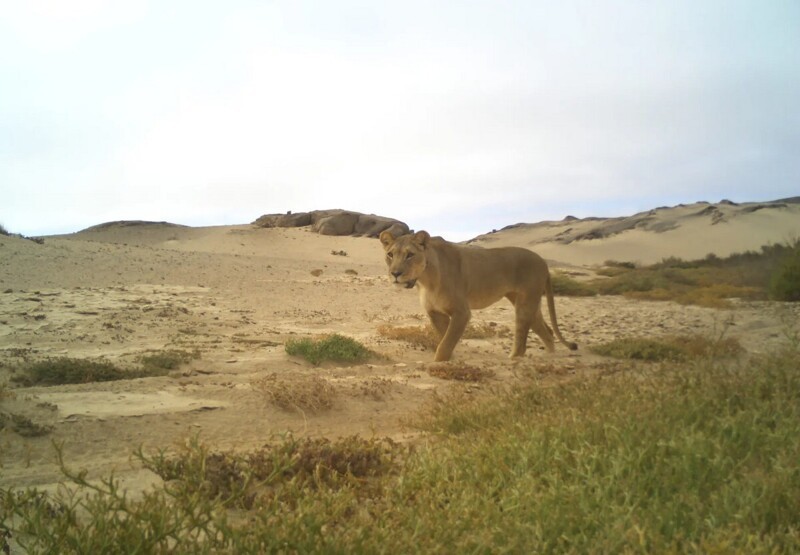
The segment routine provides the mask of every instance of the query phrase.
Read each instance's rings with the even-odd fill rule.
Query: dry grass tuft
[[[20,414],[0,411],[0,431],[7,427],[23,437],[39,437],[47,434],[51,432],[53,427],[49,425],[40,424],[32,420],[28,417]]]
[[[389,339],[403,341],[414,346],[430,350],[435,350],[439,344],[440,338],[438,334],[430,324],[419,326],[393,326],[384,324],[378,327],[378,334]],[[487,339],[497,337],[508,337],[512,334],[509,327],[491,322],[476,322],[468,325],[461,339]]]
[[[306,379],[290,381],[279,379],[275,372],[265,377],[251,383],[254,389],[265,394],[270,401],[285,410],[298,410],[302,412],[318,413],[330,409],[334,406],[337,396],[336,389],[322,377],[312,376]]]
[[[460,363],[441,363],[427,366],[429,375],[442,379],[450,380],[474,382],[482,382],[487,380],[496,375],[494,371]]]
[[[303,491],[325,489],[333,491],[359,483],[363,486],[365,480],[378,478],[397,471],[400,458],[408,450],[389,439],[363,439],[355,435],[334,441],[324,438],[310,438],[296,439],[289,434],[276,444],[264,446],[256,450],[239,454],[231,452],[211,452],[196,440],[190,440],[176,457],[166,458],[161,454],[149,459],[142,456],[145,465],[165,480],[178,480],[191,490],[201,492],[204,497],[223,501],[226,506],[249,509],[276,501],[290,510]],[[368,494],[370,489],[362,487],[362,494]]]
[[[384,400],[394,386],[394,381],[384,378],[374,377],[353,386],[355,394],[357,395],[370,398],[376,401],[380,401]]]
[[[10,398],[14,398],[15,396],[14,392],[10,390],[7,382],[2,382],[0,385],[0,402],[4,399]]]
[[[438,335],[430,325],[420,326],[393,326],[384,324],[378,327],[378,334],[389,339],[402,341],[414,346],[430,350],[435,350],[439,343],[439,339]]]

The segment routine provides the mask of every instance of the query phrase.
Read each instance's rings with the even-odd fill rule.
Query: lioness
[[[570,349],[577,350],[577,345],[564,339],[557,325],[551,279],[545,260],[531,251],[520,247],[487,248],[460,246],[430,235],[424,231],[396,237],[387,230],[379,235],[385,250],[387,266],[395,284],[409,288],[420,285],[420,300],[440,338],[434,361],[449,360],[470,319],[472,309],[485,308],[506,296],[514,305],[516,314],[515,338],[511,358],[525,354],[528,331],[532,329],[542,340],[548,351],[554,351],[553,333],[545,323],[541,309],[541,298],[546,292],[552,328],[557,338]]]

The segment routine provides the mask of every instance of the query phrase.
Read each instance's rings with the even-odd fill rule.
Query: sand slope
[[[622,218],[596,218],[578,219],[568,218],[563,221],[513,225],[494,233],[479,236],[472,243],[486,247],[515,245],[530,248],[548,259],[576,265],[592,265],[611,260],[650,264],[672,256],[689,260],[702,258],[711,253],[724,257],[733,253],[760,249],[762,245],[782,243],[800,238],[800,198],[766,203],[698,203],[667,208],[659,208]]]
[[[405,421],[431,399],[433,391],[462,390],[478,395],[482,388],[512,386],[522,380],[535,380],[544,386],[580,374],[605,371],[617,364],[588,353],[585,346],[622,336],[688,333],[719,334],[726,329],[752,351],[766,350],[782,340],[782,314],[770,303],[745,303],[730,311],[608,298],[557,298],[558,317],[564,335],[582,345],[580,351],[544,355],[534,337],[527,358],[513,362],[506,359],[512,343],[508,332],[486,339],[464,340],[456,351],[456,360],[496,372],[489,385],[467,385],[431,377],[426,370],[432,354],[380,336],[376,330],[381,324],[418,325],[426,322],[415,292],[391,288],[385,275],[381,245],[377,239],[321,236],[306,229],[262,229],[250,225],[202,228],[151,224],[107,226],[71,235],[46,238],[43,246],[17,237],[0,236],[0,383],[7,381],[18,363],[47,357],[66,356],[134,364],[141,355],[166,349],[197,350],[201,357],[168,376],[100,383],[14,388],[15,398],[0,400],[0,411],[23,415],[54,428],[47,437],[25,438],[7,428],[0,433],[0,485],[52,485],[59,480],[51,439],[63,443],[67,463],[96,477],[113,471],[135,489],[155,479],[131,461],[131,453],[142,444],[146,449],[171,448],[195,435],[219,449],[244,449],[261,445],[281,433],[339,436],[352,434],[389,436],[402,441],[416,436]],[[382,355],[366,365],[313,367],[284,353],[286,339],[333,332],[355,337]],[[336,390],[333,408],[318,413],[279,408],[264,391],[264,386],[301,387],[320,377]],[[588,264],[611,256],[581,251],[595,240],[560,243],[550,240],[536,246],[553,245],[556,260]],[[475,313],[474,322],[493,323],[501,332],[512,324],[513,308],[505,302]],[[488,245],[515,240],[536,241],[543,228],[509,229],[479,241]],[[668,233],[636,228],[600,241],[633,241],[631,233],[668,238]],[[753,217],[782,218],[786,208],[754,211]],[[689,207],[681,227],[693,226]],[[731,218],[726,225],[731,230],[738,219]],[[643,259],[650,253],[630,250]]]

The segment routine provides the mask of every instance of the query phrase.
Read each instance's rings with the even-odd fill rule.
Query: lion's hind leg
[[[555,339],[553,333],[546,323],[545,323],[541,309],[538,309],[531,327],[536,334],[537,334],[544,344],[547,351],[551,353],[555,351]]]
[[[538,313],[541,320],[540,302],[531,303],[524,297],[520,295],[506,295],[514,304],[515,308],[515,328],[514,345],[511,354],[511,358],[520,357],[525,354],[527,347],[527,339],[529,331],[535,325]]]

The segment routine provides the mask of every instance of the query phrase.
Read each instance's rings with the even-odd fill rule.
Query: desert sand
[[[559,345],[555,354],[546,354],[533,334],[527,356],[511,362],[508,358],[513,308],[505,301],[473,314],[473,322],[493,325],[502,332],[493,338],[461,340],[454,360],[494,372],[494,377],[479,385],[438,379],[427,373],[433,354],[378,335],[379,325],[420,325],[427,322],[415,291],[393,289],[386,276],[380,242],[375,238],[318,235],[309,228],[262,228],[252,225],[195,228],[166,224],[110,225],[69,235],[46,237],[43,245],[14,236],[0,236],[0,383],[10,381],[12,368],[25,360],[63,356],[131,363],[145,353],[167,349],[197,350],[200,356],[167,376],[78,385],[13,387],[14,397],[0,400],[0,409],[54,427],[46,436],[26,438],[6,427],[0,434],[0,485],[54,487],[61,479],[52,442],[62,443],[66,462],[73,469],[86,469],[93,479],[113,474],[134,491],[158,479],[130,457],[137,447],[172,450],[194,436],[218,450],[257,448],[287,431],[297,435],[389,437],[399,441],[422,441],[408,421],[436,394],[456,389],[475,394],[533,379],[545,387],[560,381],[613,369],[616,363],[590,353],[586,347],[620,337],[695,334],[735,336],[749,352],[763,352],[782,342],[787,320],[800,318],[799,307],[780,303],[738,301],[732,309],[712,309],[610,297],[556,299],[559,324],[566,338],[581,346],[575,353]],[[487,247],[510,244],[532,248],[551,261],[551,267],[590,276],[592,266],[609,259],[650,262],[666,256],[695,257],[713,252],[721,256],[800,236],[800,204],[790,203],[741,213],[725,204],[699,215],[709,204],[659,210],[621,231],[565,241],[567,234],[595,232],[601,225],[619,225],[618,221],[576,220],[519,226],[478,238],[476,243]],[[333,332],[356,338],[381,355],[365,364],[344,366],[328,363],[319,367],[285,354],[284,343],[288,340]],[[337,392],[333,408],[316,412],[280,408],[264,391],[265,385],[302,383],[321,377]]]

